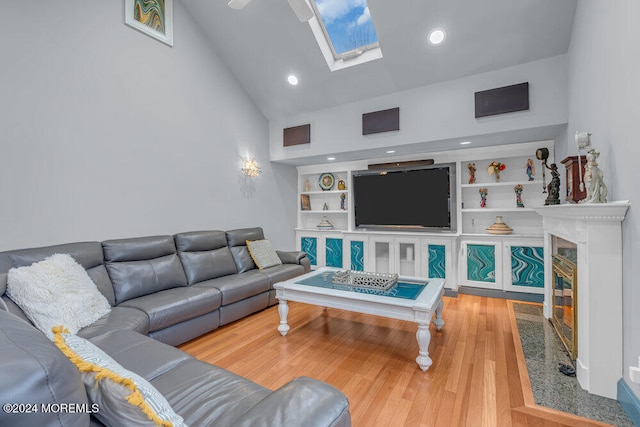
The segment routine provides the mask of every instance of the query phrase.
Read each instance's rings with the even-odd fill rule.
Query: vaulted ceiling
[[[203,29],[212,46],[267,118],[273,119],[335,106],[524,63],[566,53],[569,46],[577,0],[368,0],[371,15],[379,38],[383,58],[353,67],[331,72],[307,23],[299,22],[286,0],[254,0],[242,10],[229,9],[226,0],[183,0],[185,7]],[[447,30],[447,39],[441,47],[430,46],[426,41],[428,32],[437,26]],[[298,76],[300,83],[296,88],[288,84],[286,78],[291,72]]]

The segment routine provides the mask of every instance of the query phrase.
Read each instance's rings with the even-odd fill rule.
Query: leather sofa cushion
[[[157,331],[175,324],[215,311],[221,305],[221,293],[218,289],[211,287],[206,288],[192,287],[179,287],[165,290],[125,301],[118,307],[133,307],[146,313],[149,318],[149,332]]]
[[[300,265],[294,264],[285,264],[281,265],[275,266],[260,270],[264,274],[268,276],[270,280],[272,286],[271,287],[273,290],[273,284],[293,278],[298,276],[304,273],[304,267]]]
[[[174,410],[185,419],[185,423],[191,426],[234,426],[233,421],[270,394],[269,390],[248,380],[223,369],[192,358],[183,362],[161,375],[150,381],[167,399]]]
[[[148,336],[154,339],[172,346],[177,346],[203,335],[214,330],[220,326],[220,312],[217,310],[182,322],[157,331],[150,332]]]
[[[264,234],[262,228],[258,227],[253,228],[247,228],[231,230],[226,232],[227,241],[235,261],[238,273],[242,273],[257,268],[247,249],[246,244],[247,240],[264,240]]]
[[[187,280],[181,263],[177,255],[174,241],[172,236],[152,236],[137,238],[102,241],[107,270],[114,289],[116,305],[130,299],[146,295],[163,290],[178,287],[187,286]]]
[[[320,427],[328,426],[337,427],[346,427],[351,425],[348,400],[344,394],[334,387],[326,383],[307,377],[298,377],[271,393],[239,418],[232,423],[236,427],[244,427],[262,425]]]
[[[244,273],[222,277],[198,283],[192,287],[199,288],[214,288],[219,290],[222,296],[221,306],[224,306],[261,293],[266,292],[270,289],[270,281],[268,277],[257,270]]]
[[[135,332],[124,330],[117,330],[89,339],[92,343],[100,348],[126,369],[136,373],[148,381],[152,380],[185,361],[193,359],[190,355],[176,348]]]
[[[227,247],[226,233],[223,231],[211,230],[209,231],[199,231],[179,233],[174,236],[176,247],[179,252],[192,252],[207,251]]]
[[[79,371],[55,345],[34,327],[8,312],[0,310],[0,360],[2,360],[2,373],[0,377],[0,401],[4,403],[10,402],[28,404],[46,403],[57,404],[63,403],[88,404],[87,398]],[[64,412],[47,412],[12,414],[0,411],[0,425],[10,425],[14,427],[55,425],[74,426],[85,426],[89,424],[89,414]]]
[[[195,232],[181,233],[174,236],[178,253],[186,274],[189,286],[199,282],[237,273],[236,265],[230,250],[227,246],[226,235],[223,231],[201,231]]]
[[[172,288],[187,286],[187,280],[177,254],[173,254],[154,259],[137,261],[118,262],[108,263],[107,268],[108,272],[113,284],[115,295],[116,304],[119,304],[127,300]]]
[[[176,253],[176,247],[172,236],[150,236],[134,238],[119,239],[103,241],[102,245],[104,253],[104,257],[107,262],[138,261],[158,258]]]
[[[135,308],[125,307],[113,307],[110,313],[100,318],[92,324],[80,330],[77,335],[88,339],[115,330],[123,329],[135,331],[145,335],[149,333],[149,316],[144,312]]]
[[[99,242],[81,242],[75,243],[65,244],[36,248],[16,250],[0,253],[0,296],[4,293],[6,285],[6,276],[9,269],[16,267],[29,266],[35,262],[39,262],[52,255],[57,253],[64,254],[68,254],[76,260],[79,264],[83,266],[100,291],[107,299],[112,306],[115,305],[115,298],[112,285],[104,266],[104,262],[102,246]]]

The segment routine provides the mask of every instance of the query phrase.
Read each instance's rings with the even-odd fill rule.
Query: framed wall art
[[[130,26],[170,46],[173,46],[173,0],[125,0],[125,24]]]

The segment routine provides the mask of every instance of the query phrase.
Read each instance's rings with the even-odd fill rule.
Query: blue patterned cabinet
[[[364,271],[364,241],[352,240],[350,243],[350,269],[357,271]]]
[[[505,268],[509,269],[505,273],[505,277],[510,279],[504,286],[505,290],[534,293],[543,293],[544,287],[544,251],[542,245],[538,246],[523,244],[505,245],[505,255],[509,258],[505,263]]]
[[[428,258],[428,278],[446,278],[446,246],[438,244],[427,244]]]
[[[329,237],[325,239],[325,266],[330,267],[342,268],[343,264],[343,238],[329,238]]]
[[[308,237],[302,236],[300,239],[301,251],[306,252],[312,266],[318,266],[318,261],[317,257],[318,237]]]
[[[502,245],[498,242],[467,241],[469,242],[462,242],[462,250],[463,258],[461,261],[462,272],[461,283],[464,286],[468,286],[495,289],[502,289],[503,285],[502,276]]]

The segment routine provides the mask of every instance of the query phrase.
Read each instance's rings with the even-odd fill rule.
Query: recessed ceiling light
[[[337,159],[334,157],[328,157],[327,160],[332,161]]]
[[[289,84],[294,85],[294,86],[298,84],[298,78],[294,75],[290,75],[287,78],[287,82],[288,80]]]
[[[428,39],[430,44],[435,46],[439,45],[443,43],[446,37],[446,32],[442,29],[438,28],[433,30],[429,33]]]
[[[390,150],[386,151],[387,154],[391,154],[397,152],[394,150]]]
[[[464,141],[459,143],[461,144],[459,145],[467,145],[471,144],[471,141]]]

